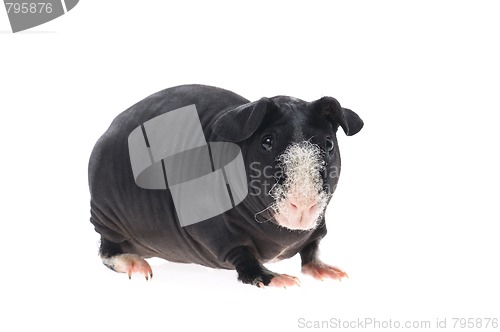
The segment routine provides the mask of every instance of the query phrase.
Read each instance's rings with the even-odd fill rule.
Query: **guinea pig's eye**
[[[329,153],[330,152],[334,149],[334,144],[333,140],[329,137],[327,137],[326,140],[326,149]]]
[[[270,135],[266,135],[262,138],[261,142],[261,146],[267,151],[270,151],[272,148],[273,141],[273,137]]]

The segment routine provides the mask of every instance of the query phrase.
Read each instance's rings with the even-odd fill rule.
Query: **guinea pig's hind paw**
[[[104,264],[113,270],[122,273],[126,273],[131,280],[132,274],[137,273],[144,275],[146,280],[148,280],[153,277],[152,270],[148,262],[139,256],[134,254],[121,254],[107,258],[102,258]]]
[[[302,268],[302,273],[309,275],[319,280],[323,280],[326,278],[335,279],[340,281],[343,277],[348,277],[347,273],[340,269],[334,266],[328,265],[321,262],[310,262],[312,263],[305,264]]]
[[[272,278],[268,286],[272,287],[276,287],[285,288],[293,286],[299,286],[299,288],[301,284],[300,281],[297,277],[284,274],[278,274]]]

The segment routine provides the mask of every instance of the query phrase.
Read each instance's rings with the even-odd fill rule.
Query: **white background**
[[[0,10],[0,32],[1,264],[0,282],[1,322],[10,331],[63,331],[67,330],[118,331],[206,330],[215,326],[221,330],[263,330],[292,331],[299,328],[299,319],[316,320],[371,318],[397,321],[448,319],[449,328],[453,317],[499,317],[499,163],[500,62],[498,5],[493,1],[394,1],[238,2],[98,1],[82,0],[71,12],[51,22],[22,33],[12,34],[5,11]],[[311,101],[330,94],[365,120],[365,128],[357,135],[349,138],[338,132],[344,167],[339,186],[327,213],[329,232],[322,245],[322,259],[348,271],[350,280],[317,282],[300,274],[299,258],[267,266],[273,270],[302,277],[301,289],[259,289],[236,282],[236,273],[151,260],[155,275],[151,282],[111,272],[102,265],[97,255],[98,238],[89,221],[89,196],[87,182],[87,162],[93,145],[117,114],[157,90],[185,83],[204,83],[230,89],[250,99],[285,94]]]

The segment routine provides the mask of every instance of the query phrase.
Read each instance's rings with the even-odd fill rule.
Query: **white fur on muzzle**
[[[322,217],[328,202],[329,196],[323,189],[323,181],[321,177],[321,172],[325,167],[325,163],[323,159],[321,150],[318,146],[307,141],[298,143],[294,143],[288,146],[284,153],[278,157],[285,179],[282,184],[276,184],[269,193],[275,200],[271,207],[271,210],[274,218],[279,225],[292,230],[309,230],[315,228]]]

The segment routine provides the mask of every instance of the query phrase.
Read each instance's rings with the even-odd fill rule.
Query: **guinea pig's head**
[[[213,132],[226,141],[239,143],[245,162],[248,181],[248,195],[244,202],[255,212],[255,220],[259,222],[271,221],[290,230],[310,230],[315,228],[323,218],[326,207],[336,187],[340,171],[340,157],[336,135],[339,126],[349,136],[356,134],[363,126],[363,122],[357,114],[348,109],[343,108],[335,98],[325,97],[313,102],[306,102],[292,97],[279,96],[272,98],[263,98],[255,102],[245,104],[224,112],[212,125]]]

